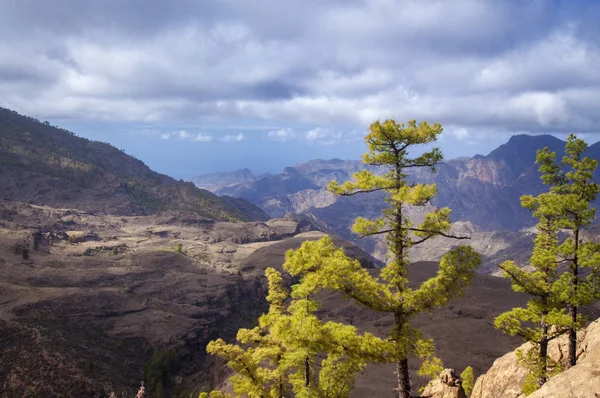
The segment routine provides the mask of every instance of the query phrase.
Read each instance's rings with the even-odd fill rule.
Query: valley
[[[338,245],[375,275],[388,259],[383,237],[357,239],[349,227],[358,215],[374,217],[383,209],[384,195],[377,193],[354,197],[335,197],[324,189],[330,180],[344,181],[363,167],[357,161],[317,160],[284,169],[284,173],[256,176],[248,170],[197,177],[192,184],[155,173],[139,161],[106,144],[96,143],[7,110],[1,110],[0,220],[0,397],[21,397],[134,395],[143,380],[147,397],[186,396],[219,387],[230,392],[229,373],[223,361],[205,353],[206,343],[218,337],[232,340],[239,328],[255,326],[258,317],[267,309],[265,269],[271,267],[281,270],[286,251],[330,234]],[[484,260],[465,296],[451,300],[450,305],[416,317],[413,324],[437,342],[437,354],[446,366],[460,370],[472,365],[476,375],[484,373],[497,358],[518,346],[520,339],[506,335],[493,327],[494,317],[527,301],[527,295],[514,293],[508,280],[497,277],[497,264],[509,258],[527,266],[536,230],[516,207],[519,194],[540,192],[541,185],[530,182],[539,177],[532,162],[533,147],[547,141],[554,145],[563,144],[547,137],[519,137],[518,147],[527,148],[522,160],[506,163],[510,149],[501,148],[486,157],[452,160],[439,166],[438,174],[409,174],[409,179],[438,183],[440,199],[427,207],[406,209],[417,222],[437,205],[457,206],[450,233],[471,238],[469,242]],[[366,310],[336,294],[324,292],[320,295],[322,319],[352,323],[360,330],[384,337],[393,325],[393,317]],[[441,256],[456,245],[456,241],[439,236],[426,246],[411,248],[410,279],[415,287],[435,274]],[[395,381],[393,365],[370,365],[359,375],[351,397],[393,397]],[[416,374],[419,362],[411,359],[409,371],[416,390],[428,381]],[[586,310],[594,319],[600,315],[598,306]],[[595,240],[599,230],[593,227],[585,237]],[[286,287],[295,282],[286,274]],[[479,207],[495,209],[478,214]],[[534,141],[525,146],[519,140]]]

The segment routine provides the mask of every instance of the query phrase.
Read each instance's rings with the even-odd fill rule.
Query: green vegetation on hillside
[[[105,197],[123,196],[130,203],[129,212],[133,214],[151,214],[161,211],[172,210],[189,211],[212,219],[234,221],[269,218],[264,213],[249,203],[243,203],[248,208],[244,209],[207,191],[196,188],[192,183],[175,180],[169,177],[150,170],[144,163],[106,143],[92,141],[79,137],[68,131],[0,107],[0,167],[7,184],[11,173],[15,176],[15,184],[23,185],[31,184],[31,191],[24,191],[19,198],[16,190],[12,190],[11,199],[25,201],[36,200],[32,195],[38,186],[29,180],[43,176],[56,191],[55,198],[67,200],[85,193]],[[58,179],[63,183],[60,189],[50,179]],[[87,207],[95,204],[83,199]]]

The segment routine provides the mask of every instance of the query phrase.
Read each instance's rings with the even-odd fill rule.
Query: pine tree
[[[560,284],[558,282],[560,262],[557,257],[559,247],[558,240],[559,224],[562,218],[562,209],[555,193],[544,193],[534,198],[529,195],[521,197],[521,205],[530,210],[539,221],[537,225],[538,234],[535,239],[534,247],[530,262],[534,270],[530,272],[521,269],[512,261],[503,262],[500,267],[511,281],[513,290],[527,293],[533,296],[525,308],[518,307],[502,314],[495,319],[495,326],[510,335],[517,335],[531,343],[531,347],[517,353],[519,361],[527,370],[527,375],[521,391],[528,395],[542,386],[552,374],[560,371],[560,365],[548,358],[548,345],[551,340],[566,332],[570,324],[570,316],[565,312],[564,304],[561,300]]]
[[[473,369],[471,366],[467,366],[460,375],[460,377],[462,380],[462,386],[466,395],[471,396],[474,386],[475,381],[475,377]]]
[[[319,307],[318,303],[310,297],[317,291],[306,284],[301,287],[294,286],[290,303],[286,308],[286,302],[291,296],[283,286],[281,274],[270,267],[266,272],[269,283],[269,311],[259,319],[259,325],[253,329],[240,329],[236,337],[240,345],[225,343],[221,338],[208,344],[206,351],[228,360],[228,365],[235,373],[231,378],[236,396],[261,397],[271,397],[275,398],[291,396],[311,398],[347,397],[354,383],[356,373],[364,369],[368,362],[383,362],[392,350],[392,343],[367,333],[360,335],[353,326],[332,322],[322,322],[314,313]],[[211,395],[202,393],[201,397],[221,398],[228,396],[214,390]]]
[[[569,366],[575,366],[577,359],[577,330],[583,326],[585,322],[578,310],[583,306],[589,305],[599,297],[599,290],[594,277],[598,272],[600,247],[592,242],[583,242],[582,231],[595,219],[595,209],[591,207],[591,202],[595,201],[600,189],[599,185],[593,182],[593,174],[597,167],[597,160],[582,156],[587,148],[587,144],[582,140],[571,134],[568,138],[565,150],[565,155],[559,165],[556,161],[556,154],[545,148],[538,152],[537,161],[540,165],[540,169],[544,183],[550,185],[550,192],[555,193],[556,205],[562,207],[562,217],[559,227],[571,231],[571,236],[558,248],[558,254],[569,266],[569,271],[560,276],[559,289],[562,299],[567,305],[571,319],[571,325],[569,329]],[[591,277],[583,278],[580,272],[582,267],[592,268]]]
[[[332,244],[326,240],[315,242],[305,242],[299,250],[288,254],[284,267],[293,275],[303,276],[302,286],[310,285],[312,289],[323,288],[339,292],[372,310],[394,314],[394,325],[388,336],[394,346],[388,360],[396,363],[398,394],[401,398],[410,398],[411,385],[408,372],[408,357],[414,355],[425,358],[425,367],[435,361],[433,341],[423,338],[421,332],[410,325],[411,319],[417,314],[446,304],[451,297],[461,294],[472,278],[475,270],[480,264],[480,256],[469,246],[460,246],[452,250],[442,258],[437,275],[426,281],[416,289],[410,286],[407,274],[408,248],[438,236],[453,237],[450,233],[449,208],[436,209],[427,214],[421,225],[415,227],[405,212],[404,206],[425,206],[436,193],[435,185],[416,184],[408,185],[405,172],[409,168],[428,167],[432,169],[442,161],[442,155],[437,147],[414,158],[409,157],[408,150],[420,144],[428,144],[435,141],[443,131],[441,125],[412,121],[406,125],[392,120],[388,120],[383,123],[377,121],[370,126],[370,133],[364,138],[369,148],[362,160],[368,165],[385,167],[390,171],[381,177],[367,170],[356,173],[353,180],[341,184],[330,182],[329,189],[337,195],[352,195],[365,192],[386,191],[390,196],[386,199],[390,206],[384,210],[382,217],[374,220],[358,218],[353,227],[353,231],[363,236],[385,234],[390,252],[390,262],[377,276],[373,276],[357,262],[339,259]]]

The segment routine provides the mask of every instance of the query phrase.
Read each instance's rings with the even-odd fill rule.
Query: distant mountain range
[[[494,272],[496,264],[510,257],[526,265],[534,236],[527,228],[536,224],[529,212],[520,206],[520,196],[526,194],[537,194],[547,190],[541,180],[535,161],[537,150],[546,147],[557,153],[559,159],[563,156],[565,142],[551,135],[515,135],[506,143],[485,156],[464,157],[450,160],[438,166],[434,174],[429,169],[409,170],[409,181],[435,183],[439,190],[431,206],[448,206],[453,209],[451,217],[459,230],[466,230],[473,238],[471,242],[483,256],[487,271]],[[246,178],[243,182],[207,187],[217,194],[244,198],[252,202],[274,218],[290,213],[310,213],[326,223],[333,232],[345,239],[353,240],[357,237],[349,230],[357,216],[378,217],[385,205],[384,194],[380,192],[349,197],[336,197],[325,190],[328,182],[335,179],[339,182],[348,180],[354,173],[363,169],[364,165],[358,160],[331,159],[327,160],[314,160],[286,168],[282,173],[252,178]],[[415,260],[436,260],[455,243],[447,239],[438,239],[426,248],[412,249],[412,255]],[[387,249],[382,239],[371,238],[355,241],[358,245],[381,260],[386,260]],[[586,156],[600,159],[600,143],[589,146]],[[421,217],[423,209],[407,209],[417,221]],[[372,168],[375,173],[383,173],[384,169]],[[206,177],[200,176],[194,181],[202,181]],[[222,181],[231,180],[224,174]]]
[[[167,210],[193,212],[207,218],[219,220],[264,220],[269,218],[263,211],[242,198],[222,198],[206,190],[199,189],[190,182],[179,181],[151,170],[142,162],[108,144],[89,140],[79,137],[68,131],[0,107],[0,199],[57,207],[73,208],[96,213],[128,215],[145,215]]]
[[[469,221],[485,231],[504,230],[517,230],[534,225],[534,221],[527,210],[521,209],[519,197],[524,194],[537,194],[547,189],[542,183],[535,160],[537,150],[546,147],[557,153],[558,158],[563,157],[565,142],[551,135],[515,135],[507,142],[486,155],[453,159],[439,165],[435,174],[426,169],[409,171],[409,180],[427,183],[436,183],[439,191],[433,201],[433,206],[450,206],[453,210],[452,217],[453,221]],[[246,169],[231,173],[219,173],[221,181],[233,181],[243,175],[243,181],[217,185],[203,185],[216,194],[244,198],[250,200],[272,216],[281,216],[287,213],[312,212],[322,217],[326,221],[331,218],[327,212],[344,212],[353,207],[363,208],[368,205],[367,213],[379,214],[383,202],[372,197],[335,198],[324,190],[328,182],[335,179],[340,182],[351,178],[352,174],[365,168],[361,161],[332,159],[328,160],[314,160],[286,168],[282,173],[253,178],[251,172]],[[590,146],[586,155],[595,158],[600,158],[600,142]],[[199,176],[191,180],[197,182],[211,180],[209,176]]]

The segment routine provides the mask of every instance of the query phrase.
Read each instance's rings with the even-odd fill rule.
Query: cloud
[[[295,140],[326,145],[330,145],[343,142],[350,142],[362,139],[364,137],[364,133],[357,130],[352,130],[345,132],[328,127],[318,126],[305,131],[299,131],[288,128],[270,131],[266,134],[269,139],[281,142],[285,142]]]
[[[285,142],[291,140],[296,139],[298,136],[296,132],[289,128],[283,128],[285,129],[272,130],[267,133],[268,138],[276,141]]]
[[[547,132],[596,132],[600,119],[596,108],[600,95],[600,6],[597,2],[491,1],[467,0],[459,2],[402,0],[342,1],[292,0],[280,3],[267,0],[248,2],[199,2],[181,0],[175,10],[167,0],[147,0],[86,2],[67,0],[41,4],[25,1],[3,3],[0,21],[0,104],[40,118],[143,123],[217,123],[277,125],[266,137],[280,141],[340,142],[347,138],[348,125],[360,131],[377,118],[424,119],[462,128],[473,137],[480,131]],[[210,142],[209,135],[164,133],[160,138]],[[328,131],[315,127],[303,132],[295,126],[331,126]],[[449,137],[456,140],[467,139],[456,133]]]
[[[453,135],[457,138],[455,139],[462,141],[471,138],[471,135],[467,129],[463,128],[459,128],[452,131]]]
[[[218,139],[222,142],[240,142],[246,139],[246,138],[243,133],[239,133],[235,135],[226,135]]]
[[[164,140],[168,140],[172,138],[176,138],[180,140],[183,140],[199,142],[210,142],[213,138],[212,136],[201,133],[194,134],[190,133],[185,130],[174,131],[176,132],[166,133],[160,134],[160,138]]]

